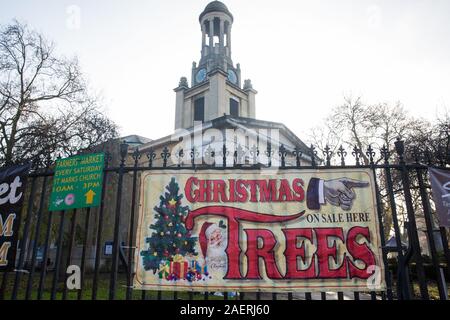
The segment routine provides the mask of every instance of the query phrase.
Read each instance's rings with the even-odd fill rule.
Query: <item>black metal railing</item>
[[[209,292],[199,295],[192,292],[164,292],[138,291],[133,289],[133,260],[135,251],[136,207],[138,200],[138,186],[141,173],[146,170],[222,170],[227,169],[242,170],[270,168],[277,164],[279,170],[290,170],[340,168],[368,168],[373,171],[376,181],[376,202],[381,235],[387,290],[379,294],[372,292],[354,292],[351,296],[340,291],[334,296],[338,299],[429,299],[433,297],[446,300],[450,276],[450,256],[447,229],[435,227],[434,207],[430,201],[430,187],[426,177],[427,170],[434,160],[427,150],[421,153],[415,149],[406,154],[404,143],[398,140],[393,151],[384,146],[377,152],[370,146],[364,151],[355,146],[349,153],[342,146],[334,151],[327,146],[320,152],[313,146],[305,149],[280,146],[276,148],[269,143],[266,150],[260,150],[254,146],[244,150],[228,150],[225,144],[220,150],[207,149],[208,156],[222,163],[208,164],[198,163],[199,150],[172,150],[178,161],[171,163],[171,150],[166,146],[158,153],[153,148],[143,153],[136,148],[130,155],[127,144],[120,144],[119,159],[113,159],[109,153],[105,158],[102,197],[100,207],[58,212],[47,211],[50,188],[53,177],[53,163],[48,160],[45,168],[33,168],[30,174],[24,211],[15,271],[3,274],[1,278],[0,295],[1,299],[170,299],[211,299]],[[302,293],[292,292],[285,294],[256,292],[235,295],[223,294],[223,299],[328,299],[327,293]],[[73,292],[64,284],[68,278],[64,268],[77,261],[80,265],[81,275],[81,288]],[[113,246],[111,255],[107,257],[101,248],[105,240],[111,240]],[[447,153],[442,153],[441,158],[437,159],[437,167],[447,167]],[[395,237],[395,245],[386,246],[390,234]],[[416,221],[422,214],[424,222],[419,230]],[[266,158],[265,164],[258,160],[262,154]],[[429,253],[429,258],[421,254],[426,248]],[[442,250],[437,246],[436,239],[442,244]],[[425,237],[426,241],[420,241],[419,234]],[[431,290],[438,292],[434,296],[430,295]],[[186,156],[190,157],[189,161],[182,161]],[[349,165],[348,156],[353,159]],[[389,225],[388,234],[384,231]]]

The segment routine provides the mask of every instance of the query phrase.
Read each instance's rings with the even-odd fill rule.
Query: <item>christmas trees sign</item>
[[[146,290],[241,291],[256,291],[278,292],[335,290],[340,291],[375,291],[384,290],[384,267],[381,249],[373,173],[370,169],[291,170],[261,175],[260,170],[154,170],[146,172],[142,175],[139,219],[137,231],[134,288]],[[342,199],[345,205],[338,205]]]

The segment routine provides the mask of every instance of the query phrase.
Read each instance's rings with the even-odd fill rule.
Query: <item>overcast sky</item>
[[[250,78],[258,93],[256,103],[256,114],[258,119],[282,122],[302,138],[311,126],[318,125],[331,108],[342,103],[344,94],[360,95],[369,103],[401,101],[411,114],[430,119],[450,105],[450,1],[442,0],[374,1],[320,0],[303,1],[297,0],[226,0],[225,3],[234,16],[232,54],[234,63],[241,63],[243,80]],[[190,77],[192,62],[200,59],[201,35],[198,17],[209,0],[100,0],[92,1],[39,0],[0,0],[0,23],[5,24],[16,18],[39,30],[57,44],[58,52],[68,56],[77,55],[84,72],[92,87],[101,92],[105,100],[106,112],[120,125],[122,135],[137,134],[155,139],[174,132],[175,89],[181,76]]]

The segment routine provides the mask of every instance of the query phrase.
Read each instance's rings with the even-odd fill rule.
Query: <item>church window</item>
[[[199,121],[204,122],[204,97],[203,97],[196,99],[194,102],[194,121]]]
[[[232,98],[230,98],[230,115],[236,117],[240,116],[239,115],[239,102]]]

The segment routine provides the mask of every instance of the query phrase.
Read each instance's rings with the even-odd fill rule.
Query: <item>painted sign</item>
[[[369,169],[285,170],[271,174],[254,171],[154,171],[142,173],[140,213],[137,231],[134,286],[138,289],[213,291],[321,291],[326,290],[351,291],[385,290],[384,272],[377,215],[373,174]]]
[[[89,207],[94,207],[99,205],[101,200],[102,182],[104,163],[104,153],[81,155],[63,159],[57,160],[56,165],[49,208],[50,211],[71,209]]]
[[[450,228],[450,170],[439,169],[433,168],[429,168],[429,178],[431,183],[433,198],[436,206],[436,210],[440,226]]]
[[[21,213],[26,184],[26,177],[30,166],[30,164],[14,166],[0,170],[0,271],[10,271],[14,270],[19,229],[21,218]]]

